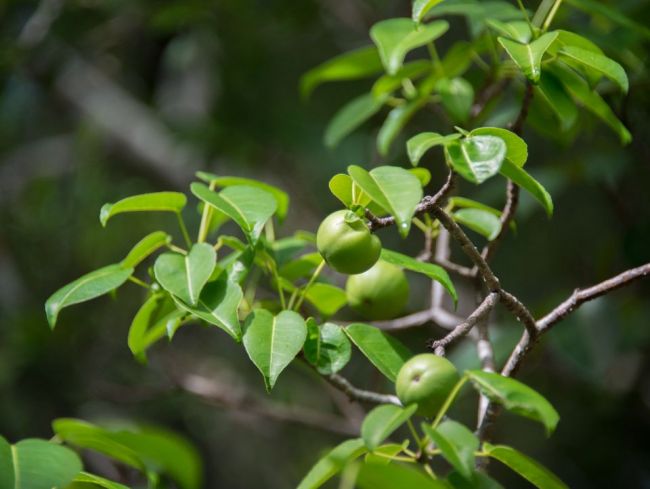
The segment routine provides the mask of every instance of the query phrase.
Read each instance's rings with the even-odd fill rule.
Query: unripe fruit
[[[406,406],[415,403],[419,404],[417,413],[423,416],[431,417],[436,415],[459,379],[458,371],[450,361],[443,357],[428,353],[414,356],[401,367],[396,380],[396,392],[399,399]]]
[[[368,320],[389,319],[394,317],[401,313],[408,301],[409,291],[409,285],[404,272],[399,267],[382,260],[380,260],[368,270],[360,274],[349,277],[346,284],[347,299],[350,307]]]
[[[327,263],[338,272],[346,274],[358,274],[367,270],[378,261],[381,250],[381,243],[378,237],[371,233],[368,227],[363,220],[350,211],[346,210],[340,210],[331,214],[323,220],[317,232],[317,246],[318,250]]]

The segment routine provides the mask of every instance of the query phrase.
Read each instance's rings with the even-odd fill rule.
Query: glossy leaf
[[[317,462],[299,484],[297,489],[316,489],[320,487],[335,475],[343,469],[346,465],[367,452],[367,450],[362,439],[351,439],[343,442],[330,451]]]
[[[511,58],[520,69],[525,76],[534,83],[538,82],[541,72],[541,63],[543,55],[556,38],[558,33],[552,32],[548,32],[529,44],[523,44],[513,40],[499,37],[498,41],[503,47]]]
[[[351,343],[341,327],[335,324],[327,322],[320,326],[311,318],[306,321],[308,332],[307,340],[304,345],[304,351],[305,357],[311,364],[315,366],[319,373],[326,375],[338,372],[347,364],[351,356]]]
[[[473,183],[479,184],[498,173],[506,156],[507,147],[503,139],[499,137],[489,136],[471,136],[459,141],[450,143],[445,147],[446,151],[447,159],[453,168],[462,176],[467,180]]]
[[[360,79],[382,71],[382,64],[375,46],[367,46],[337,56],[325,62],[310,70],[301,77],[300,84],[301,95],[306,99],[316,87],[325,82]]]
[[[326,145],[331,148],[336,147],[340,141],[379,111],[382,107],[384,102],[384,98],[375,98],[371,93],[367,93],[353,99],[340,108],[330,121],[325,131],[324,140]]]
[[[626,93],[629,88],[629,84],[627,76],[622,66],[613,60],[601,54],[575,46],[566,46],[559,50],[559,55],[584,65],[585,66],[600,73],[613,81],[620,87],[622,91]]]
[[[435,264],[422,262],[411,257],[394,251],[383,248],[381,252],[381,259],[390,263],[415,272],[421,273],[438,282],[446,289],[455,302],[457,301],[457,294],[454,286],[448,274],[445,269]]]
[[[438,4],[444,0],[414,0],[412,7],[412,17],[415,22],[421,22],[430,9],[434,7]]]
[[[465,426],[457,422],[450,420],[445,420],[437,428],[433,429],[429,423],[422,423],[422,430],[436,445],[441,451],[444,458],[460,473],[467,479],[471,479],[474,470],[475,460],[474,452],[478,450],[480,443],[479,439]]]
[[[485,211],[481,209],[469,208],[457,210],[453,215],[454,220],[480,234],[490,241],[497,237],[501,230],[501,222],[493,213]]]
[[[437,21],[424,25],[419,25],[407,18],[394,18],[377,22],[370,30],[370,35],[379,50],[379,54],[386,71],[390,74],[395,74],[401,66],[407,53],[412,50],[435,40],[447,31],[449,24],[445,21]]]
[[[540,489],[568,489],[568,487],[556,476],[545,467],[538,462],[525,455],[511,447],[500,445],[492,445],[488,443],[484,443],[483,450],[491,457],[499,461],[516,472],[535,486]]]
[[[503,164],[500,171],[502,175],[511,180],[516,184],[530,193],[544,208],[549,218],[553,213],[553,202],[551,196],[542,185],[529,174],[506,159]]]
[[[120,264],[114,264],[99,269],[83,276],[60,289],[51,296],[45,303],[45,309],[49,325],[52,329],[54,328],[60,311],[65,307],[90,300],[105,294],[117,288],[127,281],[134,271],[133,268],[125,268]]]
[[[180,213],[186,204],[187,200],[184,194],[176,192],[156,192],[131,196],[114,203],[108,203],[103,205],[100,212],[100,223],[105,226],[110,218],[118,214],[132,212],[165,211],[169,212]]]
[[[128,487],[116,482],[104,478],[87,472],[82,472],[74,478],[72,485],[66,487],[66,489],[83,489],[89,486],[100,487],[106,489],[129,489]]]
[[[449,489],[446,483],[440,480],[435,480],[422,470],[418,468],[418,464],[408,465],[409,466],[396,463],[386,464],[382,464],[364,463],[361,467],[357,479],[357,486],[361,489],[394,489],[398,488],[421,489]]]
[[[201,319],[222,329],[237,341],[241,341],[241,328],[238,317],[238,309],[243,297],[243,293],[238,283],[234,281],[232,275],[230,279],[222,277],[215,281],[207,283],[203,290],[196,306],[191,306],[179,300],[176,300],[177,305],[186,311]]]
[[[377,147],[380,155],[385,156],[387,155],[393,142],[404,127],[415,114],[426,103],[426,99],[422,98],[418,98],[409,101],[392,109],[391,110],[379,130],[377,138]]]
[[[417,409],[417,405],[412,405],[406,408],[393,405],[382,405],[375,408],[367,414],[362,424],[361,431],[361,435],[368,450],[374,450],[396,430],[410,419]]]
[[[527,160],[528,156],[528,151],[526,142],[520,137],[513,132],[506,129],[495,127],[483,127],[472,130],[469,136],[494,136],[503,140],[506,145],[506,158],[507,158],[518,167],[523,167]]]
[[[272,194],[262,189],[245,185],[237,185],[227,187],[218,193],[212,191],[205,185],[198,183],[191,184],[191,190],[194,195],[206,203],[216,208],[230,217],[244,232],[251,243],[256,243],[264,226],[277,209],[277,203]]]
[[[474,384],[479,391],[493,401],[501,404],[509,411],[540,422],[544,425],[548,434],[553,432],[559,420],[559,415],[550,403],[539,393],[517,380],[494,373],[477,370],[470,370],[465,373]]]
[[[280,374],[289,364],[301,350],[307,336],[307,327],[302,317],[296,312],[285,310],[274,316],[268,311],[263,309],[256,309],[248,317],[244,328],[243,343],[250,358],[263,375],[266,387],[268,391],[272,389]]]
[[[164,232],[160,231],[155,231],[141,239],[130,251],[126,257],[122,260],[121,264],[123,268],[134,268],[138,265],[145,259],[157,250],[171,242],[171,236]]]
[[[134,356],[142,362],[146,361],[146,350],[154,343],[166,335],[171,337],[179,326],[182,319],[186,312],[177,309],[174,305],[168,298],[161,295],[153,295],[147,299],[137,312],[130,326],[128,337],[128,346]]]
[[[390,166],[383,166],[375,168],[369,172],[358,166],[349,166],[348,172],[354,181],[373,201],[387,212],[395,217],[400,234],[404,237],[408,234],[415,209],[422,198],[423,192],[418,178],[403,168]]]
[[[374,366],[391,381],[395,382],[398,373],[403,364],[414,355],[403,344],[396,339],[375,327],[360,323],[354,323],[343,329],[350,339]]]
[[[458,77],[453,79],[443,78],[436,85],[436,90],[439,94],[441,98],[441,102],[443,106],[454,121],[464,122],[468,119],[474,100],[474,90],[471,84],[467,80]]]
[[[154,265],[154,272],[156,279],[164,289],[191,306],[196,306],[203,288],[212,274],[216,264],[216,253],[213,247],[206,243],[198,243],[193,245],[187,256],[179,253],[166,253],[159,256]]]
[[[407,141],[407,151],[411,163],[416,167],[425,153],[430,149],[436,146],[443,146],[460,138],[461,134],[454,133],[454,134],[444,136],[434,132],[423,132],[411,138]]]
[[[548,72],[544,72],[541,77],[540,82],[535,88],[535,93],[539,99],[543,100],[553,112],[559,121],[561,129],[565,131],[571,128],[577,120],[578,116],[578,111],[574,102],[561,84],[554,75]]]
[[[0,489],[51,489],[55,487],[66,487],[82,469],[82,465],[80,459],[72,450],[57,444],[37,439],[25,439],[11,446],[4,438],[0,436]]]
[[[329,317],[333,315],[347,303],[347,297],[344,290],[333,285],[321,282],[316,282],[310,286],[306,293],[305,297],[308,302],[315,306],[318,311],[325,317]]]

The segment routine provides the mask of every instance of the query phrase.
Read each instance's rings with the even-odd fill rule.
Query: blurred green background
[[[53,291],[81,274],[120,259],[142,235],[161,226],[175,230],[173,217],[135,215],[116,219],[102,230],[97,217],[102,204],[134,193],[167,189],[185,189],[197,169],[256,178],[278,185],[290,193],[293,202],[282,235],[298,229],[315,230],[320,219],[338,206],[326,187],[330,177],[350,164],[407,164],[402,137],[387,160],[377,157],[374,138],[384,113],[331,151],[322,144],[323,130],[336,107],[369,87],[365,81],[320,87],[308,102],[299,100],[298,81],[302,72],[343,51],[368,44],[368,27],[385,17],[410,15],[409,1],[357,0],[24,0],[0,2],[0,433],[12,441],[31,436],[51,437],[50,421],[56,417],[123,418],[163,425],[184,434],[200,448],[205,464],[206,488],[293,487],[324,448],[342,439],[335,431],[353,431],[364,411],[329,390],[305,368],[290,367],[269,397],[245,352],[220,331],[193,326],[179,331],[172,345],[162,342],[153,349],[148,366],[137,364],[126,346],[126,334],[142,293],[136,286],[125,286],[114,300],[104,298],[63,311],[56,332],[48,331],[42,304]],[[608,55],[622,62],[630,74],[631,88],[627,98],[611,100],[635,139],[624,149],[610,130],[583,114],[582,135],[573,141],[534,121],[524,131],[530,147],[529,169],[554,196],[556,211],[552,221],[526,196],[517,218],[519,230],[504,243],[494,264],[504,283],[541,316],[578,286],[592,283],[650,260],[650,80],[647,70],[649,34],[626,29],[605,16],[590,16],[565,4],[558,15],[557,26],[572,28],[600,44]],[[650,281],[646,281],[586,305],[548,335],[524,368],[521,378],[548,397],[563,416],[556,433],[547,441],[540,427],[505,414],[498,422],[496,437],[543,461],[573,488],[650,487]],[[521,328],[499,312],[492,327],[498,352],[504,355],[517,339]],[[343,372],[358,384],[384,391],[390,390],[358,356]],[[650,3],[646,0],[608,1],[641,25],[650,25]],[[501,207],[503,181],[480,188],[462,187],[464,194]],[[398,335],[416,351],[439,329],[428,327]],[[473,344],[461,344],[450,355],[460,366],[475,365]],[[425,306],[427,285],[413,280],[411,311]],[[103,460],[90,457],[88,466],[109,476],[129,478]],[[467,35],[465,23],[457,17],[441,48]],[[476,399],[468,394],[459,416],[472,424]],[[386,230],[383,240],[417,253],[417,239],[402,243]],[[523,481],[495,467],[507,487],[528,487]],[[445,176],[441,160],[428,163],[437,183]],[[416,121],[421,130],[437,123],[432,113]],[[197,225],[198,217],[188,205],[187,221]]]

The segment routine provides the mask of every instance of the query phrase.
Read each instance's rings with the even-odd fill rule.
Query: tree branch
[[[337,374],[322,376],[332,385],[343,392],[352,400],[371,403],[374,404],[391,404],[399,406],[402,405],[397,396],[386,394],[382,394],[357,388],[353,385],[345,378]]]

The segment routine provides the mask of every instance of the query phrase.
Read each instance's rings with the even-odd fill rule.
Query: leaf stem
[[[423,446],[423,440],[419,435],[412,422],[411,419],[408,419],[407,422],[408,427],[420,450]]]
[[[198,234],[197,241],[199,244],[205,241],[208,233],[210,221],[212,216],[212,206],[204,202],[204,205]],[[216,183],[215,181],[211,181],[209,185],[209,190],[214,190]]]
[[[308,291],[320,274],[323,269],[325,265],[325,260],[323,259],[317,267],[310,278],[308,282],[303,289],[295,305],[294,304],[293,310],[297,311],[302,304],[305,298]]]
[[[549,28],[562,2],[562,0],[555,0],[555,1],[550,11],[545,20],[543,25],[542,30],[545,31]]]
[[[287,310],[287,305],[286,300],[283,289],[278,272],[276,264],[272,262],[269,266],[277,286],[281,304],[283,310]]]
[[[184,239],[188,248],[191,248],[192,244],[191,240],[189,236],[188,231],[185,224],[181,214],[182,213],[178,212],[176,214],[180,229]]]
[[[440,409],[437,415],[432,424],[432,429],[435,429],[439,424],[455,399],[460,390],[463,386],[468,380],[468,376],[464,375],[456,384],[449,394],[443,405]]]
[[[143,281],[134,276],[131,276],[127,279],[130,281],[148,290],[151,289],[151,286]]]

